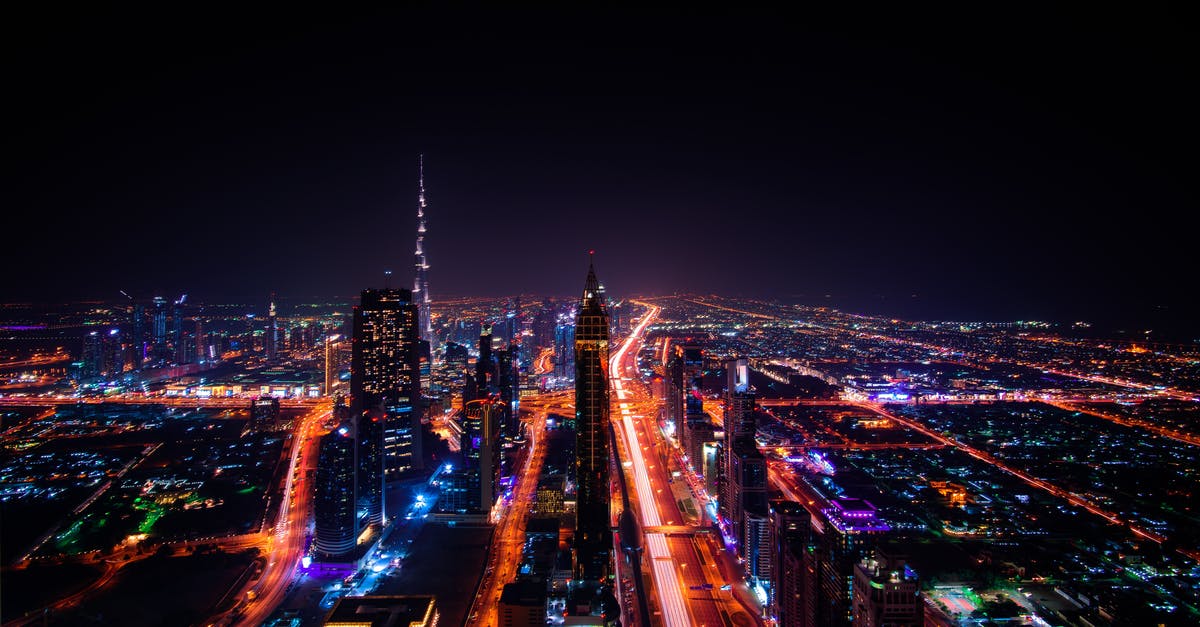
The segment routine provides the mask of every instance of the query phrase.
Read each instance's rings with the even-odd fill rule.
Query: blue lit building
[[[356,502],[357,476],[355,461],[356,449],[356,439],[351,426],[344,425],[321,438],[316,474],[314,510],[315,518],[315,529],[314,547],[318,557],[339,557],[347,555],[355,548],[359,530]]]

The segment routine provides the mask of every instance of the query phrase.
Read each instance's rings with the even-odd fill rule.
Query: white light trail
[[[670,555],[664,533],[645,533],[645,539],[649,552],[653,576],[666,627],[685,627],[691,624],[674,562]],[[661,526],[661,521],[634,424],[629,403],[619,402],[618,407],[621,414],[621,423],[633,466],[635,483],[638,495],[638,505],[643,528]],[[624,401],[631,395],[624,387],[623,379],[620,375],[620,365],[627,352],[658,312],[660,308],[654,308],[644,316],[638,325],[612,357],[610,361],[610,378],[618,401]]]

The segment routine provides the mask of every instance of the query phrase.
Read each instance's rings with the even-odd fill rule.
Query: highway
[[[661,311],[660,307],[649,305],[649,310],[611,358],[610,373],[617,409],[613,425],[628,457],[639,520],[644,532],[644,545],[654,587],[654,597],[664,625],[668,627],[695,625],[714,627],[726,625],[728,611],[715,591],[724,583],[713,569],[701,563],[694,536],[695,528],[685,525],[665,467],[666,446],[651,436],[658,431],[652,417],[634,413],[640,407],[655,407],[644,386],[628,384],[639,379],[636,362],[636,354],[645,330]],[[710,585],[712,590],[692,588]]]
[[[504,585],[514,580],[521,561],[525,539],[525,530],[533,503],[546,452],[546,438],[541,436],[545,433],[547,412],[545,408],[535,413],[529,425],[530,443],[522,468],[516,475],[512,501],[500,514],[500,520],[493,535],[488,565],[468,616],[467,624],[499,625],[498,604]]]
[[[328,401],[323,407],[317,408],[297,420],[293,440],[293,448],[277,521],[267,541],[267,564],[258,580],[248,582],[238,597],[239,601],[229,613],[214,618],[212,623],[256,626],[264,623],[283,600],[304,552],[312,515],[313,489],[307,472],[316,468],[322,424],[332,411]]]

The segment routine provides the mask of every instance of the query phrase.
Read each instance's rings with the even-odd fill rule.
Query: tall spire
[[[594,250],[589,250],[589,266],[583,293],[580,304],[580,310],[593,310],[594,312],[606,315],[606,305],[603,286],[598,280],[594,267]]]
[[[419,330],[421,339],[432,343],[432,331],[430,315],[430,298],[427,274],[429,266],[425,257],[424,244],[424,236],[426,232],[425,212],[427,207],[423,176],[423,153],[418,158],[418,223],[415,256],[415,269],[413,295],[414,301],[417,305],[419,318]]]

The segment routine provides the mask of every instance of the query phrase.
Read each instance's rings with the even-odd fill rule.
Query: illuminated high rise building
[[[852,625],[864,627],[918,627],[924,624],[923,604],[919,595],[919,581],[917,573],[908,566],[905,556],[897,554],[893,555],[881,548],[876,548],[874,552],[858,562],[854,568],[852,615]]]
[[[154,308],[152,322],[153,350],[155,360],[162,359],[167,354],[167,314],[166,301],[163,297],[156,296],[153,300]]]
[[[775,565],[768,611],[779,627],[802,627],[813,624],[815,613],[815,586],[816,578],[812,556],[807,550],[811,543],[811,515],[799,502],[779,500],[771,502],[770,513],[772,524],[772,557]]]
[[[573,377],[575,372],[574,355],[574,344],[575,328],[574,321],[570,315],[560,314],[554,329],[554,376],[561,380]]]
[[[141,370],[145,356],[145,317],[144,306],[138,302],[132,305],[131,315],[132,317],[131,325],[132,329],[132,366],[134,370]]]
[[[279,335],[277,321],[277,315],[275,299],[275,295],[272,291],[269,305],[265,344],[267,357],[268,360],[274,360],[277,356],[278,351]]]
[[[424,238],[426,231],[425,212],[427,207],[423,177],[423,155],[419,155],[418,190],[418,228],[415,253],[415,275],[412,295],[418,310],[418,327],[420,339],[430,343],[431,349],[435,351],[437,347],[433,337],[430,312],[431,302],[428,280],[428,272],[429,266],[425,255],[424,244]]]
[[[370,503],[369,517],[372,523],[382,522],[383,510],[382,481],[375,481],[374,471],[378,467],[387,475],[395,475],[421,466],[419,413],[415,410],[420,398],[419,359],[419,339],[417,331],[417,310],[410,291],[405,289],[368,289],[361,293],[360,303],[354,310],[351,374],[351,411],[359,427],[360,467],[365,474],[360,502]],[[381,408],[385,415],[381,417],[371,413]]]
[[[174,302],[174,307],[172,320],[173,330],[173,341],[174,361],[178,364],[182,364],[190,362],[192,355],[187,349],[184,331],[184,321],[183,308],[186,297],[185,293],[178,300]]]
[[[451,489],[446,491],[447,502],[442,505],[442,511],[464,514],[485,514],[490,511],[499,494],[500,484],[500,420],[502,409],[499,398],[492,396],[467,402],[463,412],[463,432],[460,439],[460,450],[463,456],[463,465],[454,471],[453,476],[449,478]]]
[[[610,524],[609,433],[610,400],[609,391],[609,330],[604,289],[597,279],[593,265],[589,262],[589,268],[576,319],[574,339],[576,460],[577,515],[575,538],[577,578],[584,581],[595,581],[604,578],[610,570],[608,556],[612,545]]]
[[[321,438],[316,473],[314,509],[315,525],[314,547],[319,556],[332,557],[345,555],[355,547],[359,531],[356,503],[357,477],[355,462],[356,440],[351,425],[344,425]]]

